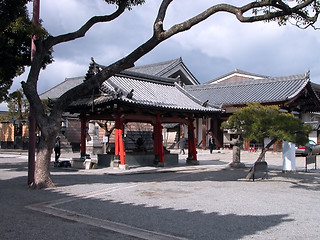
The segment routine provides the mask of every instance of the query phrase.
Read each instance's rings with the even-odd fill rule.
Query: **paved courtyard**
[[[0,208],[1,212],[0,225],[0,239],[202,239],[319,239],[320,205],[320,171],[309,164],[309,172],[304,171],[305,163],[302,157],[296,159],[297,172],[282,173],[282,153],[268,152],[266,157],[270,170],[270,178],[253,182],[245,179],[249,168],[257,158],[258,153],[241,152],[241,160],[248,167],[243,169],[235,169],[228,167],[232,157],[232,152],[227,150],[217,151],[210,155],[207,151],[199,151],[198,157],[200,162],[200,166],[185,166],[186,155],[179,155],[179,166],[159,168],[149,167],[134,168],[124,171],[108,168],[101,168],[88,170],[52,168],[52,178],[58,187],[44,190],[32,190],[27,187],[27,157],[25,152],[11,152],[0,150]],[[73,154],[62,153],[61,159],[69,159]]]

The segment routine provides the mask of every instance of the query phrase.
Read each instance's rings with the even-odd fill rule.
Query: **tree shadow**
[[[176,173],[177,180],[189,182],[210,181],[228,182],[237,181],[251,181],[245,179],[246,176],[250,168],[232,168],[228,166],[210,170],[210,167],[215,166],[221,166],[226,165],[226,162],[220,161],[218,159],[214,159],[205,161],[205,164],[200,165],[200,171],[197,171],[198,166],[188,166],[181,164],[177,167],[154,168],[154,169],[147,170],[138,167],[132,172],[128,171],[114,172],[109,172],[107,168],[104,174],[99,173],[95,174],[95,171],[103,171],[103,168],[88,170],[59,167],[53,167],[53,163],[50,170],[52,174],[53,181],[59,186],[70,186],[80,184],[106,183],[106,176],[116,176],[113,178],[107,180],[113,183],[118,182],[129,182],[152,181],[154,173],[160,179],[168,174]],[[269,179],[265,179],[262,181],[285,182],[290,183],[292,188],[302,189],[314,191],[320,191],[320,172],[317,170],[312,170],[308,172],[301,171],[289,172],[283,172],[278,169],[270,169],[269,174]],[[0,163],[0,169],[15,172],[27,172],[28,168],[28,162],[24,159],[17,159],[14,157],[5,157],[5,162]],[[144,177],[137,178],[136,175],[143,175]],[[189,173],[195,171],[194,175]],[[260,181],[259,177],[256,181]]]
[[[87,215],[92,217],[111,221],[139,228],[185,238],[190,239],[240,239],[246,236],[249,236],[271,228],[283,223],[293,221],[287,214],[267,215],[248,215],[226,214],[220,214],[216,212],[205,213],[204,211],[192,211],[185,209],[161,208],[157,206],[149,206],[142,204],[138,204],[126,203],[119,201],[96,199],[91,198],[89,199],[78,199],[69,203],[60,204],[55,206],[66,210]]]
[[[83,171],[61,168],[56,168],[51,171],[55,174],[52,177],[55,183],[61,186],[80,184],[89,184],[109,181],[113,182],[142,182],[153,181],[154,179],[153,174],[160,182],[163,177],[165,179],[168,174],[175,174],[176,181],[194,182],[209,181],[228,182],[241,181],[252,182],[252,180],[247,180],[246,177],[250,169],[249,167],[243,168],[233,168],[228,166],[216,168],[206,167],[206,165],[200,165],[200,167],[196,166],[175,167],[155,168],[145,170],[144,168],[137,168],[133,171],[108,171],[108,168],[103,174],[103,169],[95,169]],[[275,182],[285,182],[292,183],[294,188],[302,188],[308,190],[320,190],[320,176],[319,172],[304,172],[300,171],[294,172],[289,172],[285,173],[277,169],[271,169],[268,174],[268,178],[261,178],[264,174],[257,174],[258,178],[254,180],[266,182],[270,181]],[[59,173],[62,173],[62,176],[65,181],[60,181]],[[70,171],[71,175],[64,175]],[[96,170],[98,174],[94,174]]]
[[[5,202],[4,208],[11,208],[1,222],[2,226],[11,227],[7,223],[9,215],[19,219],[20,214],[25,214],[21,221],[28,219],[33,212],[22,210],[24,206],[37,203],[72,197],[72,201],[62,202],[53,207],[63,209],[79,214],[87,215],[95,218],[108,220],[152,231],[193,239],[240,239],[244,237],[259,234],[284,223],[293,221],[289,214],[247,214],[243,215],[235,214],[223,214],[217,211],[191,210],[195,208],[182,208],[159,204],[156,196],[152,205],[135,202],[136,195],[130,196],[124,189],[116,190],[123,185],[150,183],[149,184],[172,182],[173,185],[179,182],[219,182],[240,183],[249,169],[234,169],[230,168],[214,169],[204,168],[199,171],[192,167],[186,167],[184,171],[173,171],[169,169],[164,171],[135,174],[111,174],[98,172],[94,170],[73,172],[68,172],[64,169],[57,169],[51,176],[58,187],[53,189],[39,190],[30,190],[26,188],[27,177],[14,177],[14,173],[27,164],[18,162],[14,164],[0,164],[0,169],[12,171],[13,179],[0,181],[2,191],[1,202]],[[33,214],[33,218],[43,221],[43,229],[30,229],[30,223],[25,221],[24,225],[15,226],[21,234],[26,227],[29,232],[34,231],[43,232],[45,228],[53,227],[59,230],[55,236],[48,236],[48,239],[55,239],[59,236],[68,236],[68,226],[76,224],[59,218],[45,217],[41,214]],[[110,188],[127,197],[127,202],[110,195]],[[283,179],[278,180],[277,177],[281,177],[279,172],[271,172],[272,181],[283,181]],[[293,174],[289,179],[295,177],[298,182],[303,181],[304,174]],[[89,196],[92,191],[102,191],[99,196]],[[312,174],[309,176],[308,183],[312,183]],[[76,235],[87,231],[82,228]],[[190,206],[198,203],[190,201]],[[187,198],[176,201],[189,201]],[[46,220],[55,225],[46,224]],[[173,198],[177,192],[172,192]],[[96,232],[91,230],[92,235]]]
[[[0,169],[6,169],[8,171],[27,171],[28,169],[27,163],[24,161],[19,162],[15,161],[11,163],[5,162],[0,164]]]
[[[313,191],[320,191],[320,173],[318,172],[306,172],[302,171],[290,172],[284,172],[277,170],[279,171],[272,171],[272,176],[276,178],[280,178],[279,181],[284,182],[286,182],[292,184],[291,188],[301,189]]]
[[[145,204],[139,204],[123,202],[109,198],[109,193],[95,197],[81,197],[68,193],[61,193],[58,189],[32,190],[26,189],[23,185],[26,181],[26,176],[0,182],[1,187],[7,185],[6,191],[2,193],[1,199],[7,203],[2,206],[7,209],[3,213],[1,222],[4,239],[36,239],[35,236],[44,236],[47,240],[61,238],[68,239],[135,239],[135,237],[112,233],[98,226],[92,226],[60,217],[55,217],[50,214],[48,215],[42,212],[37,213],[24,207],[28,205],[43,202],[57,201],[61,198],[60,204],[54,205],[54,209],[60,209],[67,210],[69,215],[75,215],[79,214],[85,217],[111,221],[122,224],[153,232],[175,236],[190,239],[240,239],[246,236],[263,234],[264,231],[285,223],[295,221],[287,214],[253,215],[221,214],[218,212],[207,212],[200,210],[195,211],[188,209],[176,209],[171,207],[157,206],[149,206]],[[72,199],[65,202],[62,200],[71,198]],[[190,206],[194,203],[190,202]]]

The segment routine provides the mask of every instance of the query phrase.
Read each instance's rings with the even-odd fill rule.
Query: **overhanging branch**
[[[125,1],[120,1],[118,8],[115,12],[109,15],[99,16],[95,16],[91,18],[80,28],[76,31],[69,33],[60,35],[55,37],[51,36],[46,40],[46,44],[48,48],[52,48],[51,47],[63,42],[66,42],[74,40],[78,38],[84,37],[88,30],[94,25],[98,23],[107,22],[111,21],[115,19],[121,15],[125,10],[126,6]]]
[[[289,16],[294,13],[297,14],[309,21],[309,20],[316,21],[318,15],[318,11],[313,17],[309,17],[303,10],[306,6],[308,6],[316,0],[301,1],[301,4],[297,4],[295,7],[291,8],[282,1],[272,0],[254,1],[241,7],[237,7],[229,4],[217,4],[211,7],[199,14],[183,22],[174,25],[167,30],[163,30],[163,23],[169,6],[174,0],[163,0],[161,4],[153,26],[153,36],[147,41],[141,45],[128,55],[125,57],[105,68],[99,73],[80,85],[62,95],[57,101],[53,109],[59,112],[72,102],[78,98],[80,93],[85,93],[100,85],[103,81],[127,68],[133,66],[136,61],[153,49],[163,41],[178,33],[185,31],[189,29],[213,15],[219,12],[226,12],[235,15],[240,22],[254,22],[274,19],[285,16]],[[125,5],[121,5],[113,14],[104,16],[97,16],[93,17],[77,31],[55,37],[49,37],[46,42],[47,43],[46,47],[49,48],[59,43],[70,41],[83,36],[93,25],[99,22],[106,22],[114,19],[123,13],[125,9]],[[270,6],[272,10],[268,11],[260,15],[244,16],[248,11],[252,11],[257,8],[263,9]]]

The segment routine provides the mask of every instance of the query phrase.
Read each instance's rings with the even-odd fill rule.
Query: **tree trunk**
[[[277,140],[278,139],[274,139],[270,141],[266,146],[266,147],[263,148],[257,160],[255,161],[258,162],[265,161],[265,155],[267,151]],[[253,169],[252,167],[249,171],[248,176],[247,174],[246,179],[250,179],[253,175]]]
[[[51,159],[52,149],[46,148],[41,148],[43,149],[39,149],[39,150],[36,157],[35,178],[34,187],[37,188],[45,188],[56,187],[51,179],[50,172]]]
[[[265,161],[265,155],[267,151],[277,140],[278,139],[272,139],[262,150],[257,160],[255,161],[258,162]]]
[[[265,161],[265,155],[268,149],[269,148],[266,147],[262,148],[262,150],[257,160],[255,161],[258,162]]]
[[[43,127],[42,128],[40,140],[36,157],[35,176],[33,187],[38,189],[55,187],[55,186],[51,178],[50,170],[51,164],[51,155],[53,151],[53,147],[55,142],[56,137],[59,131],[59,127],[53,127],[48,124],[47,126]],[[59,120],[58,123],[54,126],[59,126]]]

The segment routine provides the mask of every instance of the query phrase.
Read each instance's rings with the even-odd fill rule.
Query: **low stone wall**
[[[84,161],[84,159],[82,158],[73,158],[70,160],[71,166],[72,168],[83,169],[85,168]]]
[[[127,153],[125,157],[126,161],[126,164],[131,167],[134,166],[154,166],[154,162],[155,156],[153,153]],[[98,154],[98,166],[105,167],[109,167],[111,162],[114,158],[114,154]],[[165,166],[173,166],[178,165],[178,154],[171,154],[167,153],[169,154],[165,154]]]

